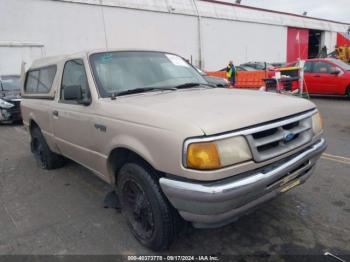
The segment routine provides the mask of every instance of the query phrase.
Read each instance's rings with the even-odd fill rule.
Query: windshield
[[[137,51],[120,51],[118,52],[111,52],[99,53],[91,55],[90,60],[92,68],[101,96],[104,97],[113,96],[113,94],[122,92],[127,90],[131,90],[139,88],[164,88],[175,87],[182,84],[191,83],[208,84],[204,78],[190,65],[183,59],[176,55],[159,52]]]
[[[251,63],[246,63],[239,66],[245,67],[252,68],[256,70],[265,70],[267,68],[271,67],[271,64],[267,63],[258,62],[255,62]],[[247,71],[249,71],[248,69]]]
[[[201,74],[199,75],[206,76],[207,74],[205,72],[200,69],[196,67],[194,68]]]
[[[0,76],[0,90],[3,91],[19,91],[20,89],[20,76]]]
[[[338,66],[342,68],[343,70],[350,71],[350,65],[346,63],[341,60],[335,59],[330,60]]]
[[[241,66],[242,69],[246,71],[256,71],[256,69],[248,66]]]

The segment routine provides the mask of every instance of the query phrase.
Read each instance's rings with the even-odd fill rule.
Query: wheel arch
[[[30,119],[29,122],[29,131],[31,135],[32,133],[32,131],[36,128],[38,128],[40,131],[40,126],[38,124],[34,119]]]
[[[345,89],[345,96],[348,96],[350,99],[350,82]]]
[[[135,162],[140,164],[144,167],[154,172],[156,170],[152,165],[149,160],[148,160],[141,154],[135,150],[132,149],[124,146],[120,146],[113,149],[108,156],[107,161],[107,167],[110,175],[111,183],[111,184],[116,185],[118,176],[118,172],[122,167],[125,164],[129,162]]]

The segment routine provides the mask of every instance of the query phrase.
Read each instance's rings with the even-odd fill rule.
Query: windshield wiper
[[[121,96],[130,94],[145,93],[143,92],[158,91],[169,90],[173,91],[177,89],[175,88],[169,87],[145,87],[143,88],[139,88],[131,89],[115,93],[114,96]]]
[[[199,88],[203,86],[212,87],[213,89],[213,86],[208,84],[200,83],[192,82],[188,82],[190,83],[186,83],[179,85],[178,85],[173,88],[180,89],[192,88],[194,87]]]
[[[195,87],[200,87],[205,86],[212,87],[212,88],[214,87],[208,84],[199,83],[191,82],[192,83],[187,83],[183,84],[173,87],[147,87],[131,89],[119,92],[113,93],[111,97],[113,99],[114,99],[118,96],[141,93],[153,91],[163,91],[167,90],[174,91],[178,89],[183,89]]]

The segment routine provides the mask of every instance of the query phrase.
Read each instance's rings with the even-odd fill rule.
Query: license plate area
[[[297,179],[292,181],[286,185],[284,185],[278,190],[282,193],[284,193],[299,185],[300,185],[300,181],[301,180]]]
[[[299,183],[300,185],[300,181],[297,179],[303,176],[306,173],[312,168],[310,159],[309,161],[307,161],[300,165],[295,169],[290,172],[285,176],[273,182],[267,186],[267,189],[279,188],[282,189],[289,186],[291,184],[296,181],[299,181],[298,185]],[[297,185],[295,185],[290,188],[291,189],[292,188]],[[289,190],[289,189],[285,191],[285,192]]]

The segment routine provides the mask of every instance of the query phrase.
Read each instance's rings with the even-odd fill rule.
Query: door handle
[[[322,77],[319,75],[314,75],[314,77]]]
[[[56,110],[55,110],[51,113],[55,116],[58,117],[59,116],[59,112]]]
[[[94,125],[96,129],[102,132],[106,132],[107,128],[105,125],[97,124]]]

